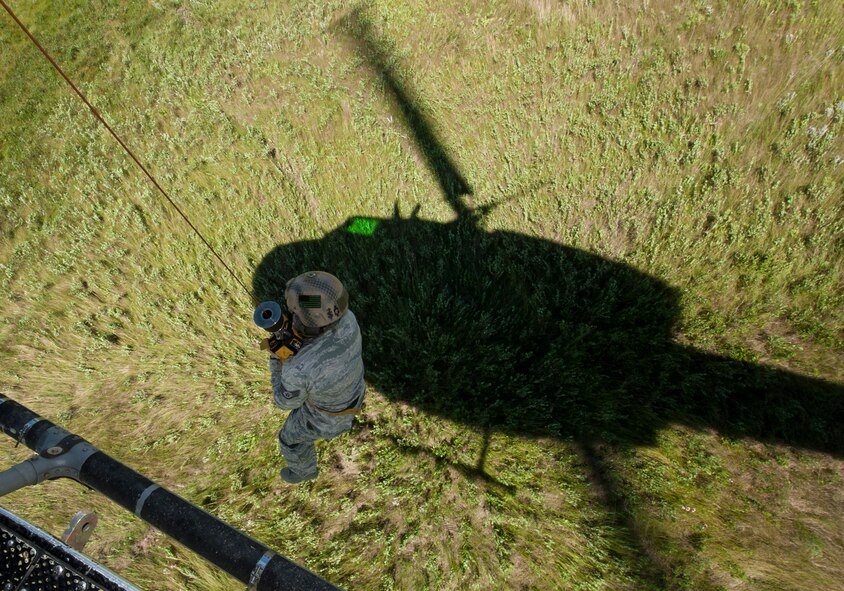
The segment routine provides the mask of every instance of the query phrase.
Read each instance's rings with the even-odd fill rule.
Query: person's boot
[[[285,466],[280,473],[280,477],[286,482],[290,484],[296,484],[308,480],[315,479],[318,475],[319,471],[318,470],[311,475],[300,475],[289,468]]]

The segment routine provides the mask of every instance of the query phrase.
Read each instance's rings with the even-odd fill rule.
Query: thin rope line
[[[170,204],[180,215],[228,272],[250,297],[250,301],[254,301],[254,295],[237,276],[178,206],[152,175],[88,100],[51,56],[12,11],[4,0],[0,0],[3,7],[58,72],[87,106],[93,114],[105,127],[131,158],[141,169],[147,177],[161,193]]]

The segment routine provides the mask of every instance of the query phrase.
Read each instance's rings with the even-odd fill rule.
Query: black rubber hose
[[[261,574],[256,591],[340,591],[336,587],[284,557],[274,553],[269,548],[102,452],[97,451],[85,459],[79,467],[79,481],[104,495],[247,585],[260,570]],[[45,451],[47,445],[58,436],[72,435],[20,404],[0,394],[0,430],[40,454]]]

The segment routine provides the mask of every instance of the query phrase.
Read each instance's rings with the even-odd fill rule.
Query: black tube
[[[0,394],[0,429],[15,441],[24,443],[29,448],[37,452],[42,451],[38,448],[38,440],[49,428],[55,425],[51,422],[44,419],[24,406]]]
[[[309,573],[288,559],[276,554],[268,564],[257,587],[257,591],[284,591],[294,589],[310,589],[311,582],[305,577],[304,573]],[[317,589],[337,589],[331,585],[330,587],[320,587]]]
[[[0,473],[0,497],[25,487],[34,485],[38,483],[38,474],[30,461],[25,461],[6,470]]]
[[[244,583],[253,583],[257,573],[261,573],[257,586],[258,591],[340,591],[336,587],[284,557],[274,553],[266,546],[162,487],[101,451],[97,451],[85,459],[79,467],[79,481],[106,496]],[[49,439],[47,431],[53,428],[52,438],[69,434],[49,421],[43,419],[22,405],[0,394],[0,429],[17,440],[26,426],[23,442],[39,454],[45,451]]]
[[[85,461],[80,468],[79,480],[131,512],[135,513],[137,502],[144,491],[155,483],[153,481],[139,474],[99,450]]]
[[[156,488],[143,500],[142,495],[156,484],[100,451],[90,457],[83,465],[80,471],[80,481],[107,496],[160,530],[215,564],[241,581],[248,582],[251,572],[268,548],[188,502],[163,488]]]

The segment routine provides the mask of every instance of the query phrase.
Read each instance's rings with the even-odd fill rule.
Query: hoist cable
[[[103,125],[154,185],[170,204],[180,215],[228,272],[250,297],[250,302],[254,302],[254,296],[251,292],[204,237],[153,176],[89,101],[51,56],[14,13],[4,0],[0,0],[0,4],[35,45],[87,106],[93,114]]]

